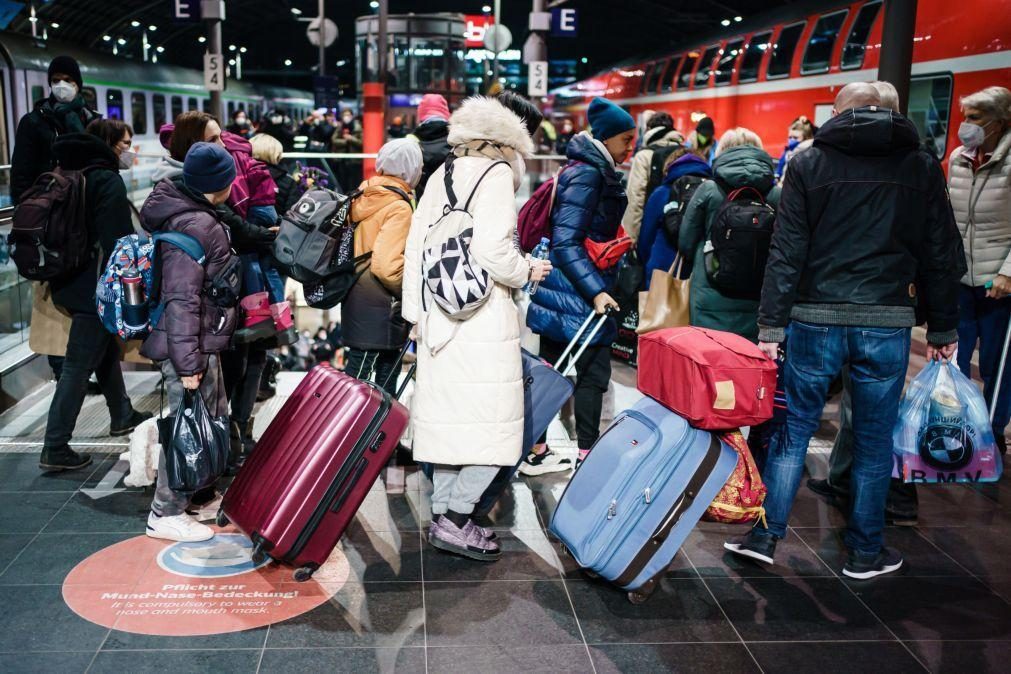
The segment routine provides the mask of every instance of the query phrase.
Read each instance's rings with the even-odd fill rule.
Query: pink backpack
[[[519,211],[517,229],[520,245],[523,252],[530,254],[543,238],[551,239],[551,215],[556,195],[558,178],[565,166],[556,171],[552,178],[542,184],[538,187]]]

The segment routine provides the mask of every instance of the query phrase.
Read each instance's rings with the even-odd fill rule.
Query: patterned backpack
[[[424,281],[422,296],[423,308],[427,311],[426,297],[430,298],[451,320],[462,321],[472,316],[489,298],[494,284],[487,272],[470,256],[470,246],[473,235],[474,221],[470,209],[471,202],[480,184],[490,171],[498,165],[508,166],[508,162],[500,161],[493,162],[476,181],[462,209],[456,206],[459,202],[453,188],[453,154],[446,161],[444,177],[448,203],[444,207],[442,215],[429,227],[424,240],[422,255],[422,277]]]
[[[738,452],[738,462],[730,478],[704,513],[702,520],[730,523],[742,523],[765,519],[765,511],[763,505],[767,490],[762,480],[745,438],[739,430],[722,435],[722,439]]]
[[[160,242],[175,246],[202,265],[204,261],[204,251],[198,240],[191,236],[177,232],[158,232],[150,240],[135,234],[118,239],[104,271],[99,278],[96,290],[96,306],[99,318],[107,330],[125,340],[146,338],[157,324],[164,307],[158,300],[159,296],[157,288],[159,281],[155,272],[155,256],[156,244]],[[124,320],[122,278],[123,272],[132,269],[139,273],[141,286],[148,305],[143,319],[131,324]]]

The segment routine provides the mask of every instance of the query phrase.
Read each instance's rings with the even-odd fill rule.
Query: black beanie
[[[82,77],[79,65],[75,59],[66,55],[61,55],[54,58],[51,62],[48,69],[48,75],[49,81],[51,84],[53,75],[58,73],[70,76],[77,85],[80,91],[83,87]]]
[[[703,134],[709,138],[713,137],[715,133],[714,123],[712,119],[708,117],[705,117],[699,121],[696,128],[697,133]]]

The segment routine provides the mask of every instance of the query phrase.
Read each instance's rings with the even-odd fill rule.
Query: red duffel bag
[[[777,372],[775,363],[764,355],[752,341],[731,333],[695,327],[683,327],[658,330],[639,337],[638,389],[688,420],[691,425],[702,429],[719,430],[756,425],[772,418]]]

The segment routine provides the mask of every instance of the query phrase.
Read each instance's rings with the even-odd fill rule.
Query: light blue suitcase
[[[738,459],[736,452],[715,434],[690,427],[684,419],[650,398],[645,398],[618,416],[599,439],[563,493],[549,525],[581,567],[628,591],[632,603],[646,601],[696,523],[732,474]]]

